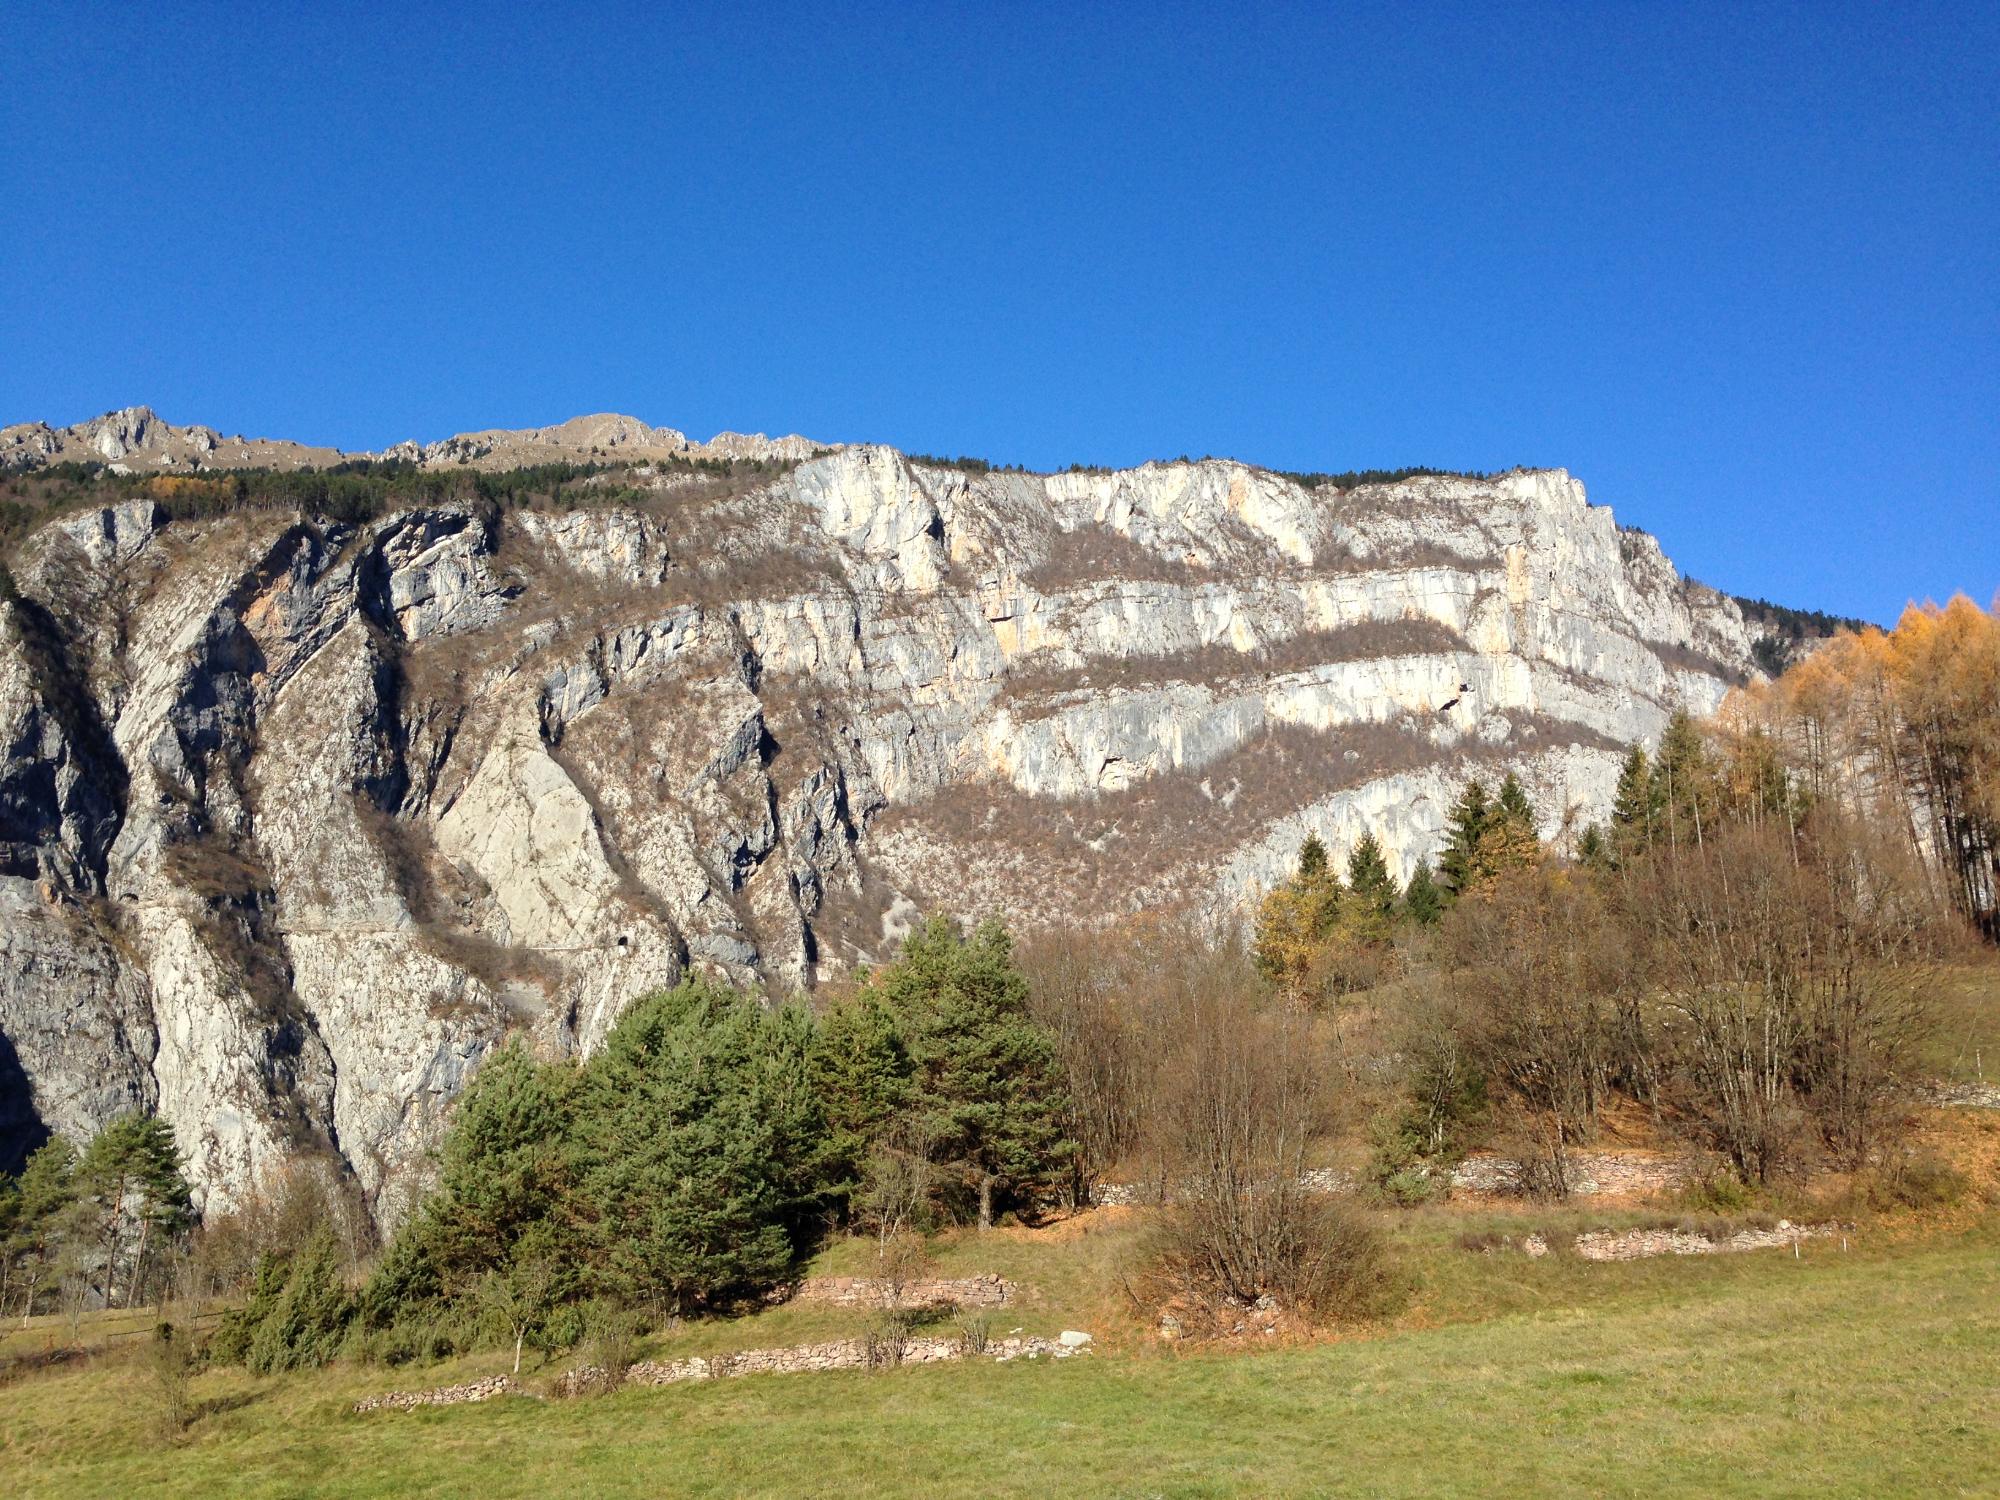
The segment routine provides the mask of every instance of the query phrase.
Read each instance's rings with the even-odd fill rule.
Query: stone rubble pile
[[[1944,1083],[1937,1086],[1933,1093],[1934,1102],[1941,1107],[2000,1109],[2000,1085],[1984,1083]]]
[[[1092,1342],[1090,1334],[1068,1329],[1056,1338],[1023,1335],[1018,1331],[990,1341],[976,1351],[960,1336],[922,1336],[905,1338],[898,1353],[872,1355],[867,1339],[855,1339],[742,1351],[733,1354],[663,1362],[643,1361],[626,1371],[630,1383],[659,1385],[760,1374],[787,1374],[829,1370],[870,1368],[871,1362],[904,1365],[946,1362],[979,1356],[1002,1362],[1047,1355],[1058,1360],[1088,1350]]]
[[[1805,1226],[1782,1220],[1772,1230],[1747,1229],[1718,1240],[1698,1233],[1676,1229],[1649,1229],[1587,1232],[1577,1237],[1575,1248],[1580,1258],[1596,1261],[1626,1261],[1662,1255],[1702,1255],[1738,1252],[1795,1245],[1804,1239],[1828,1237],[1842,1232],[1840,1225]]]

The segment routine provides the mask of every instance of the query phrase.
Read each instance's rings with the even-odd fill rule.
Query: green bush
[[[1690,1209],[1711,1214],[1738,1215],[1757,1207],[1761,1201],[1759,1191],[1734,1174],[1722,1172],[1711,1174],[1690,1185],[1683,1193],[1683,1200]]]
[[[337,1249],[330,1231],[322,1229],[310,1240],[293,1263],[283,1287],[269,1309],[251,1333],[245,1363],[253,1372],[268,1373],[325,1365],[340,1352],[356,1304],[343,1282]]]

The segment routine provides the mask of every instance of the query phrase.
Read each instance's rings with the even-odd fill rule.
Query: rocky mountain
[[[1622,528],[1561,470],[1312,489],[1244,463],[1209,461],[1044,476],[925,466],[884,447],[753,449],[769,466],[729,477],[646,462],[681,435],[613,417],[453,440],[476,465],[516,452],[606,452],[631,465],[557,504],[502,508],[471,493],[348,521],[263,505],[190,513],[147,492],[185,479],[125,480],[118,505],[67,504],[12,544],[0,642],[0,1140],[15,1158],[46,1129],[79,1135],[133,1105],[169,1119],[210,1204],[229,1204],[290,1151],[336,1152],[386,1223],[408,1204],[447,1105],[489,1048],[518,1030],[550,1049],[590,1049],[631,997],[697,966],[782,987],[809,986],[887,949],[916,912],[1002,913],[1023,925],[1094,922],[1144,908],[1230,909],[1289,870],[1308,831],[1339,852],[1372,828],[1401,875],[1438,845],[1447,807],[1467,775],[1521,772],[1550,832],[1605,814],[1623,746],[1655,736],[1676,704],[1706,711],[1755,664],[1737,604],[1678,575],[1651,538]],[[189,437],[140,411],[13,445],[17,465],[116,447],[187,474]],[[450,443],[399,457],[456,465]],[[219,438],[203,464],[241,461]]]

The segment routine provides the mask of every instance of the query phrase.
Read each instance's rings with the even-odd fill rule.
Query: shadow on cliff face
[[[30,1155],[49,1139],[50,1133],[35,1109],[30,1083],[12,1042],[4,1033],[0,1033],[0,1173],[19,1174]]]

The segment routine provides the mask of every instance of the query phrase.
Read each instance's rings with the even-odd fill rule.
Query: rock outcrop
[[[1372,828],[1399,876],[1435,849],[1448,805],[1468,773],[1521,772],[1550,832],[1604,814],[1623,746],[1655,737],[1676,704],[1706,711],[1753,664],[1736,605],[1678,576],[1651,538],[1622,529],[1560,470],[1317,490],[1242,463],[1211,461],[1050,476],[927,468],[881,446],[775,453],[767,472],[715,482],[644,462],[668,430],[594,417],[539,433],[631,463],[604,504],[562,512],[430,503],[358,524],[258,508],[177,520],[149,499],[52,518],[11,549],[17,596],[0,606],[0,1155],[16,1158],[45,1129],[81,1135],[125,1108],[156,1108],[172,1123],[208,1203],[229,1204],[290,1151],[336,1153],[386,1223],[408,1204],[449,1104],[486,1051],[517,1030],[549,1049],[590,1050],[633,996],[696,967],[789,990],[884,953],[915,911],[1003,912],[1021,924],[1096,921],[1171,904],[1226,909],[1288,871],[1307,832],[1342,850]],[[148,412],[79,437],[6,429],[13,451],[58,459],[78,440],[131,460],[158,437]]]

